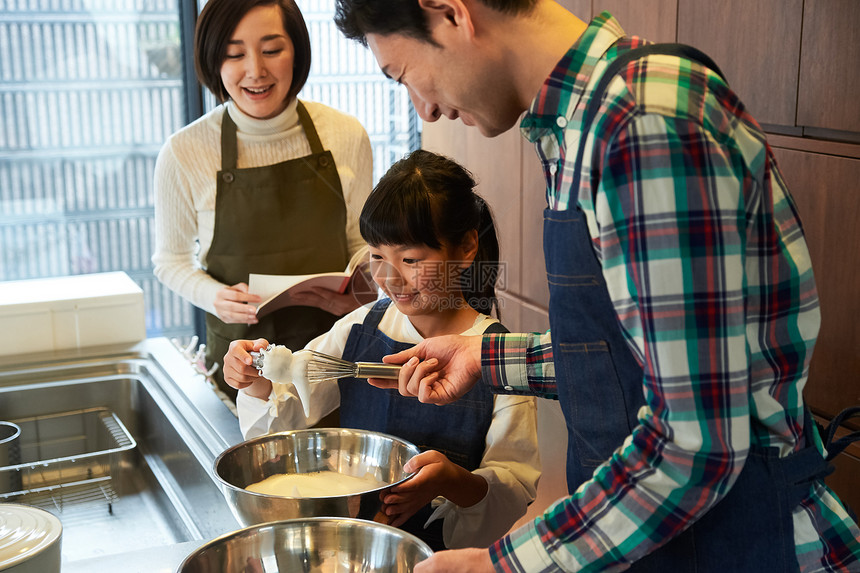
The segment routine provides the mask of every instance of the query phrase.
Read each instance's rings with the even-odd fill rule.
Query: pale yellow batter
[[[270,495],[289,497],[323,497],[351,495],[383,487],[388,484],[368,474],[362,477],[348,475],[332,471],[324,471],[296,474],[276,474],[246,487],[248,491]]]

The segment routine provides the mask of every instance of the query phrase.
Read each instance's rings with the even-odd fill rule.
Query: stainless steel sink
[[[213,460],[226,448],[242,441],[236,418],[182,354],[167,339],[149,339],[133,346],[101,348],[83,351],[0,358],[0,420],[16,421],[22,428],[22,458],[12,471],[0,469],[0,480],[6,472],[6,486],[0,489],[0,501],[36,505],[57,514],[63,524],[63,570],[99,571],[98,562],[121,559],[125,554],[148,563],[140,570],[155,571],[156,555],[188,553],[197,545],[239,527],[212,474]],[[108,436],[97,439],[86,433],[103,432]],[[19,489],[8,485],[10,473],[17,482]],[[123,571],[135,570],[133,564],[125,561]]]

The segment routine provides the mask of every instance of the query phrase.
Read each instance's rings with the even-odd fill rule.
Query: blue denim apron
[[[572,488],[589,477],[595,453],[604,461],[637,424],[635,413],[644,402],[642,371],[625,342],[593,249],[583,213],[577,208],[566,211],[545,211],[544,241],[550,290],[550,319],[559,398],[569,428],[568,483]],[[809,493],[813,481],[824,478],[832,469],[814,446],[813,421],[805,411],[804,430],[805,445],[800,451],[780,459],[777,448],[752,447],[738,480],[720,502],[678,536],[632,565],[629,571],[637,573],[678,572],[780,572],[797,571],[792,512]],[[649,53],[670,53],[702,61],[699,54],[684,47],[651,45],[625,53],[625,61]],[[672,517],[665,517],[655,534],[658,538],[672,534]],[[586,111],[583,133],[587,133],[598,107]],[[580,146],[574,181],[578,190],[583,145]],[[604,78],[619,68],[610,65]],[[599,84],[596,94],[603,92]]]
[[[339,380],[341,426],[385,433],[400,437],[416,445],[421,451],[436,450],[444,454],[453,462],[471,471],[479,467],[486,444],[486,435],[491,423],[493,410],[493,394],[486,385],[478,384],[462,398],[455,403],[441,407],[401,396],[397,390],[384,390],[369,385],[363,380],[347,378]],[[352,361],[381,361],[383,356],[411,348],[415,344],[396,341],[380,332],[378,325],[391,301],[384,299],[376,302],[362,324],[353,325],[344,348],[343,358]],[[442,520],[435,520],[425,530],[424,525],[434,509],[428,504],[400,527],[422,539],[435,550],[445,549],[442,536]],[[502,325],[493,325],[487,332],[506,332]]]
[[[634,358],[623,336],[603,278],[602,270],[594,253],[583,213],[579,210],[555,211],[547,209],[544,214],[544,249],[550,294],[549,315],[558,398],[566,421],[568,435],[567,458],[567,488],[571,493],[582,483],[590,479],[594,469],[608,459],[638,423],[637,411],[644,404],[642,368]]]

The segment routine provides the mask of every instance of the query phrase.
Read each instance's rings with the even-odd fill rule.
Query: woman
[[[224,104],[171,136],[159,154],[155,172],[156,249],[153,258],[155,275],[162,283],[207,312],[207,364],[220,363],[232,339],[266,337],[297,348],[331,327],[337,317],[359,306],[350,296],[334,293],[310,294],[303,300],[308,306],[288,307],[258,320],[254,311],[261,298],[248,292],[248,274],[305,274],[344,270],[351,255],[363,245],[358,226],[358,215],[372,185],[372,156],[368,135],[356,119],[321,104],[299,101],[296,96],[305,83],[310,67],[310,41],[304,20],[294,0],[209,0],[199,16],[195,36],[195,56],[198,78]],[[235,390],[224,384],[220,369],[214,374],[219,387],[235,401]]]

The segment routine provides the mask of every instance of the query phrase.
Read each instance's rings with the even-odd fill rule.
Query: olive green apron
[[[222,121],[221,148],[221,169],[217,176],[214,235],[207,259],[207,273],[228,286],[248,281],[250,273],[290,275],[342,271],[349,262],[346,233],[346,207],[336,166],[331,152],[323,149],[312,121],[302,103],[298,102],[298,115],[312,151],[311,155],[261,167],[238,169],[236,126],[225,109]],[[330,329],[337,317],[318,308],[293,306],[284,308],[264,317],[256,325],[226,324],[212,314],[206,314],[206,358],[208,367],[217,362],[219,367],[213,376],[219,388],[235,401],[237,391],[224,383],[221,364],[232,340],[264,338],[292,349],[300,349],[313,338]]]

